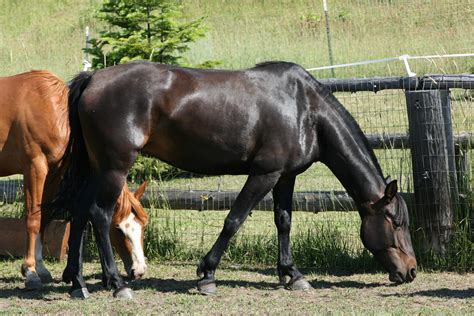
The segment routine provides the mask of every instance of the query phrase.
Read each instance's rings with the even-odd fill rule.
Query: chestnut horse
[[[248,178],[226,218],[218,239],[199,265],[197,271],[202,277],[198,282],[198,289],[204,294],[215,294],[215,271],[229,242],[254,207],[269,191],[273,189],[274,219],[278,233],[279,252],[277,270],[281,283],[291,289],[309,289],[310,285],[294,265],[290,247],[291,208],[295,177],[317,161],[325,163],[341,182],[356,203],[362,220],[361,237],[364,244],[387,270],[391,281],[399,283],[412,281],[416,275],[416,261],[410,238],[407,207],[402,197],[397,193],[397,181],[385,181],[375,156],[358,124],[329,91],[300,66],[291,63],[275,62],[261,64],[251,69],[236,71],[195,69],[145,62],[135,62],[92,72],[83,72],[75,77],[70,85],[69,104],[71,135],[65,158],[76,161],[68,166],[55,202],[56,207],[69,209],[74,219],[71,228],[68,262],[63,275],[65,281],[72,282],[72,295],[81,297],[86,288],[81,269],[81,245],[86,220],[90,218],[97,230],[97,242],[108,285],[116,289],[113,295],[121,297],[132,297],[132,292],[118,275],[108,234],[115,202],[129,170],[140,151],[192,172],[211,175],[228,174],[247,174]]]
[[[42,203],[50,201],[58,189],[58,179],[55,175],[69,138],[68,108],[67,104],[68,88],[64,82],[46,70],[36,70],[9,77],[0,77],[0,176],[23,174],[26,216],[27,240],[27,250],[21,270],[26,279],[25,285],[27,289],[35,289],[41,286],[42,282],[51,280],[51,276],[42,261],[40,232],[44,229],[48,216],[41,207]],[[122,187],[110,232],[117,250],[121,256],[128,274],[133,277],[140,277],[145,271],[146,267],[143,251],[143,230],[147,221],[147,216],[138,200],[144,192],[146,184],[142,185],[133,195],[125,184],[121,183]],[[129,231],[129,225],[139,226],[138,235]]]

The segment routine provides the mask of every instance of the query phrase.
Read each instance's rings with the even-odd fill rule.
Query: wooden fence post
[[[415,234],[416,238],[421,238],[426,250],[431,250],[439,254],[444,254],[452,232],[457,196],[458,198],[454,148],[451,118],[449,90],[432,90],[410,91],[406,90],[406,97],[409,122],[410,145],[412,159],[415,202],[414,209],[414,221],[417,226],[422,228],[423,235]]]

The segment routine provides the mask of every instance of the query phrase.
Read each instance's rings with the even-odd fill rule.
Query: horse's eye
[[[401,228],[399,227],[401,226],[396,223],[396,222],[390,215],[386,214],[385,217],[386,220],[391,223],[392,226],[394,230]]]

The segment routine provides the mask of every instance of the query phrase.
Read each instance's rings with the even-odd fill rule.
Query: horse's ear
[[[144,181],[134,193],[134,195],[139,201],[141,197],[142,197],[145,192],[148,182],[146,181]]]
[[[388,203],[389,202],[390,202],[397,193],[398,189],[397,180],[392,180],[394,181],[389,182],[386,187],[385,190],[384,197]]]

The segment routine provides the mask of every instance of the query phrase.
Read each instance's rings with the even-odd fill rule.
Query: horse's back
[[[178,166],[196,172],[209,174],[232,173],[249,173],[254,168],[279,169],[297,154],[310,157],[312,149],[301,143],[301,132],[307,133],[305,123],[300,120],[308,110],[308,105],[295,99],[298,89],[305,89],[304,84],[298,85],[297,81],[303,81],[301,67],[287,63],[271,63],[240,71],[208,70],[184,68],[150,63],[134,63],[109,68],[95,73],[80,102],[81,122],[88,129],[104,134],[117,133],[115,140],[108,138],[119,151],[128,139],[130,146]]]

